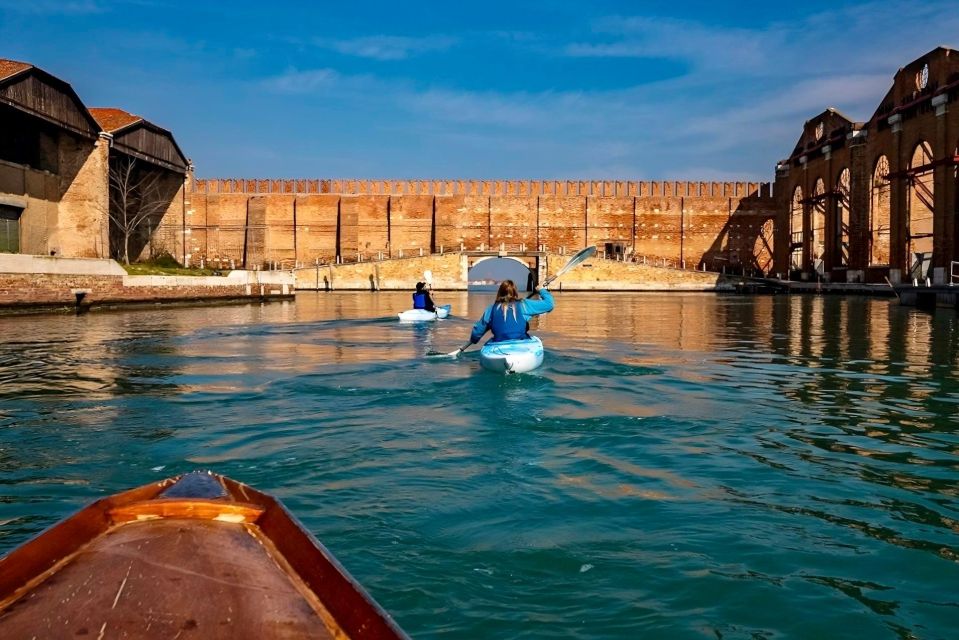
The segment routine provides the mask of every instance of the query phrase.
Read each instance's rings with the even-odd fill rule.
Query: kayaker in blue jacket
[[[486,308],[482,317],[474,326],[471,333],[470,342],[475,345],[489,329],[492,333],[494,342],[528,338],[528,324],[531,317],[553,311],[554,301],[546,287],[539,287],[538,292],[541,299],[520,299],[516,286],[512,280],[505,280],[500,284],[494,303]]]
[[[415,291],[412,295],[413,301],[413,309],[423,309],[431,312],[435,312],[436,308],[430,292],[426,287],[426,283],[422,282],[417,282]]]

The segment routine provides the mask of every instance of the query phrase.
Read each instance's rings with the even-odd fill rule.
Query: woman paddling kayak
[[[490,342],[496,342],[529,338],[528,325],[530,318],[553,311],[555,301],[545,286],[539,287],[537,291],[541,299],[520,299],[513,280],[505,280],[500,284],[494,303],[485,309],[483,316],[473,327],[470,338],[470,344],[476,344],[488,330],[494,334]]]

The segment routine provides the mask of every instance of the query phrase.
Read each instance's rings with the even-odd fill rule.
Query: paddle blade
[[[473,344],[469,342],[454,351],[446,353],[432,351],[432,350],[427,353],[427,357],[448,357],[455,358],[459,356],[465,350]]]
[[[431,289],[433,282],[433,275],[431,270],[425,270],[423,273],[424,280]]]
[[[557,279],[571,269],[585,261],[594,255],[597,250],[596,246],[590,246],[581,250],[571,258],[569,260],[563,267],[552,276],[547,279],[544,284],[548,284]]]

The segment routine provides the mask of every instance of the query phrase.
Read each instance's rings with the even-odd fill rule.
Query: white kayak
[[[445,305],[441,306],[437,306],[435,312],[422,309],[416,309],[408,310],[398,313],[398,317],[401,322],[417,322],[432,321],[448,317],[451,309],[451,305]]]
[[[480,351],[480,362],[483,367],[491,371],[506,373],[522,373],[531,371],[542,365],[544,358],[544,350],[542,342],[538,337],[534,336],[528,339],[513,340],[494,342],[490,341],[484,344]]]

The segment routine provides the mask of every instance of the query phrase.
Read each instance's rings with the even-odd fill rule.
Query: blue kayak
[[[491,371],[503,373],[522,373],[534,370],[542,364],[544,359],[544,350],[542,342],[538,337],[533,336],[528,339],[500,341],[496,342],[490,341],[484,344],[480,351],[480,362],[483,367]]]

